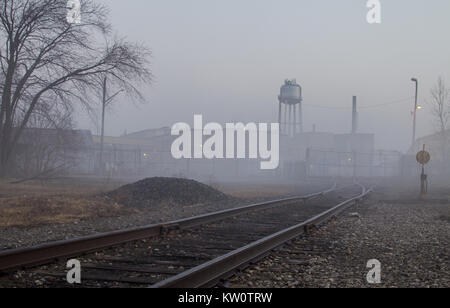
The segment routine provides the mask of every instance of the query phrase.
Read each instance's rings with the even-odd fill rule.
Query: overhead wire
[[[413,97],[408,97],[410,98],[406,98],[393,101],[385,103],[378,104],[365,106],[358,106],[358,109],[366,109],[383,107],[388,106],[395,105],[409,101],[415,98]],[[350,106],[330,106],[311,104],[304,104],[304,106],[309,107],[327,109],[340,109],[344,110],[351,109],[353,108]]]

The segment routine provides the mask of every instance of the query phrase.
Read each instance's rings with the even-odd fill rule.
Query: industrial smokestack
[[[356,134],[358,129],[358,121],[357,104],[357,97],[355,96],[353,96],[353,104],[352,121],[352,134]]]

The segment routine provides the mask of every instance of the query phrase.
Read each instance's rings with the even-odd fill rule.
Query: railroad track
[[[228,274],[267,254],[273,249],[337,214],[351,204],[365,197],[368,192],[364,187],[355,185],[338,188],[335,184],[331,189],[310,195],[273,201],[195,217],[168,223],[110,233],[68,241],[54,243],[0,253],[0,271],[9,273],[0,279],[0,285],[11,286],[35,286],[36,280],[41,285],[49,287],[67,287],[65,262],[54,262],[54,260],[64,260],[76,256],[82,264],[82,287],[199,287],[213,285]],[[33,267],[29,270],[12,272],[12,270],[26,267]]]

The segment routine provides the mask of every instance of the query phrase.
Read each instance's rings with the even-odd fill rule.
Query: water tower
[[[301,86],[297,84],[295,79],[291,80],[286,80],[284,85],[281,87],[279,99],[279,121],[280,125],[281,133],[290,136],[294,136],[299,133],[303,133],[302,110],[302,90]]]

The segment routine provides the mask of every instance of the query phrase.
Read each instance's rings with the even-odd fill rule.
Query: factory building
[[[37,149],[33,145],[38,140],[42,148],[53,152],[54,156],[61,157],[60,165],[69,167],[67,172],[79,174],[99,174],[101,169],[107,176],[124,177],[170,176],[179,177],[187,177],[207,181],[234,179],[239,178],[243,180],[258,177],[284,179],[302,179],[308,176],[352,176],[357,165],[357,176],[369,176],[374,174],[372,169],[379,155],[374,155],[374,136],[370,134],[337,134],[322,132],[308,132],[298,133],[292,136],[280,135],[280,164],[277,170],[260,170],[260,160],[250,159],[173,159],[171,151],[172,144],[177,137],[171,135],[170,128],[161,128],[142,131],[118,137],[104,137],[103,156],[102,154],[103,167],[100,166],[101,136],[92,135],[89,131],[74,131],[70,133],[66,132],[63,136],[72,136],[71,140],[64,137],[65,143],[53,143],[49,140],[59,140],[55,138],[48,138],[48,136],[56,136],[58,132],[50,130],[30,130],[22,139],[20,147],[30,149],[26,157],[31,157],[31,149]],[[59,156],[55,149],[64,154]],[[76,137],[77,142],[72,141]]]
[[[68,146],[57,145],[70,159],[70,173],[99,174],[120,177],[137,177],[168,176],[194,178],[205,181],[247,179],[252,180],[256,178],[274,179],[299,180],[309,177],[347,177],[394,176],[402,173],[402,153],[375,151],[375,135],[358,133],[357,97],[353,97],[351,130],[346,134],[313,131],[309,132],[305,131],[303,125],[303,88],[294,80],[285,80],[278,97],[279,110],[278,119],[280,126],[280,162],[277,170],[261,170],[259,159],[174,159],[171,152],[172,144],[179,136],[171,136],[171,128],[149,129],[124,135],[119,137],[104,137],[102,152],[101,137],[93,135],[88,131],[63,132],[64,136],[70,135],[79,136],[79,142],[67,142]],[[34,129],[27,132],[22,139],[22,147],[31,149],[33,144],[32,140],[45,140],[40,143],[50,143],[48,136],[62,134],[55,131]],[[249,146],[249,138],[246,138],[247,153]],[[38,134],[39,138],[31,135]],[[71,143],[77,145],[69,147]],[[196,135],[193,129],[192,136]]]

